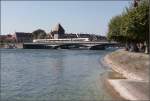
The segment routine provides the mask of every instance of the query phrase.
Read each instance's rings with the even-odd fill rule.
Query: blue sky
[[[116,15],[121,14],[121,12],[131,3],[128,1],[2,1],[1,4],[1,34],[7,34],[17,32],[31,32],[35,30],[40,28],[46,31],[47,33],[50,32],[53,27],[58,23],[60,23],[64,28],[67,33],[91,33],[101,35],[106,35],[108,27],[108,23],[111,18]]]

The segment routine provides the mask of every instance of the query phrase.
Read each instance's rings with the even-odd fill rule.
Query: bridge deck
[[[30,43],[23,43],[26,44],[32,44],[36,45],[34,44],[48,45],[54,45],[67,44],[94,44],[92,45],[101,44],[118,44],[115,42],[110,42],[112,43],[108,42],[100,42],[86,41],[56,41],[54,42],[46,42],[40,43],[42,42]]]
[[[113,42],[101,42],[85,41],[56,41],[58,42],[54,41],[56,42],[46,42],[40,43],[42,42],[29,43],[25,43],[23,44],[23,48],[30,49],[59,49],[57,48],[66,49],[73,49],[75,48],[78,49],[76,48],[80,49],[82,48],[83,50],[83,48],[95,50],[96,49],[105,49],[106,45],[107,46],[117,45],[119,43]]]

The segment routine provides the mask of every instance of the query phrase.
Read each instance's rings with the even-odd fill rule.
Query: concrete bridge
[[[24,49],[82,49],[97,50],[101,50],[106,48],[107,47],[111,47],[109,46],[114,47],[119,46],[119,43],[113,42],[109,43],[111,42],[101,42],[85,41],[52,41],[54,42],[50,42],[44,43],[46,42],[42,43],[41,42],[31,43],[24,43],[23,46]]]

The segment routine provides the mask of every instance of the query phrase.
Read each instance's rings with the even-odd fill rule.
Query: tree
[[[32,35],[33,39],[44,39],[46,36],[46,32],[45,31],[41,29],[38,29],[34,31],[33,30]]]
[[[134,44],[134,48],[137,49],[136,45],[137,43],[141,43],[145,42],[147,47],[148,47],[149,35],[149,17],[148,19],[149,11],[149,5],[148,0],[144,0],[142,1],[141,1],[137,7],[131,7],[126,11],[128,12],[124,15],[123,19],[124,17],[123,21],[125,21],[121,23],[124,23],[121,25],[123,25],[121,29],[122,29],[123,34],[129,38],[131,43],[132,43],[133,46]],[[149,51],[148,49],[147,51]]]
[[[147,52],[149,52],[149,20],[149,0],[143,0],[139,2],[138,6],[134,7],[133,6],[133,5],[126,9],[126,12],[123,12],[122,15],[116,16],[110,20],[109,26],[108,39],[112,40],[112,39],[116,41],[122,42],[128,44],[127,46],[129,46],[129,43],[133,50],[134,51],[138,51],[137,44],[138,43],[144,43],[145,41],[146,51]]]
[[[109,41],[110,40],[119,41],[119,42],[124,40],[123,37],[124,38],[121,33],[120,30],[121,23],[122,17],[123,16],[119,15],[114,17],[110,20],[109,26],[108,24],[109,28],[107,36]],[[122,40],[122,39],[123,39],[123,40]]]
[[[138,19],[140,26],[139,24],[140,28],[141,29],[139,29],[141,33],[144,33],[140,35],[144,37],[144,40],[143,40],[145,43],[146,48],[145,53],[149,53],[150,49],[149,44],[149,0],[144,0],[140,2],[139,5],[136,10],[137,10],[138,14],[137,14],[139,19]]]

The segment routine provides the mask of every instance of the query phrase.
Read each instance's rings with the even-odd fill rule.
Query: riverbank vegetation
[[[126,11],[122,12],[122,14],[116,16],[111,19],[108,26],[109,28],[109,30],[107,36],[108,40],[111,41],[111,40],[126,44],[125,45],[125,49],[129,51],[140,52],[142,52],[149,53],[150,49],[149,48],[149,0],[141,0],[137,2],[134,2],[134,6],[132,3],[128,8],[127,6]]]
[[[32,38],[35,39],[42,39],[46,38],[47,35],[45,31],[41,29],[38,29],[32,32]]]

